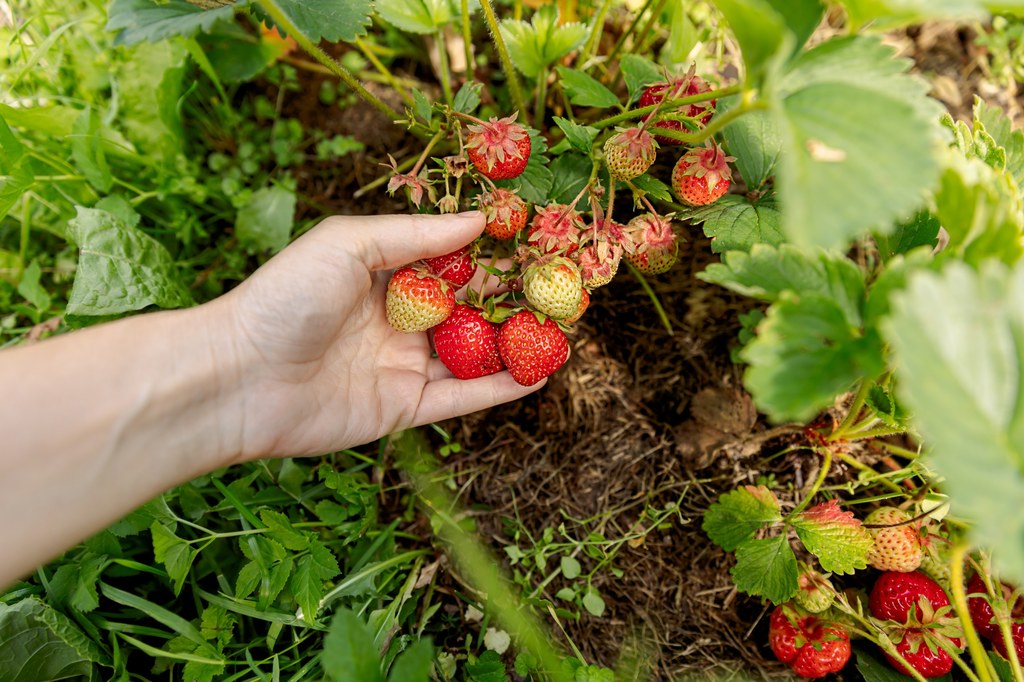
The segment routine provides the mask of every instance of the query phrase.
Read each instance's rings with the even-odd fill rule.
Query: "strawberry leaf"
[[[347,42],[365,34],[371,22],[372,0],[319,0],[312,2],[305,0],[259,0],[260,3],[272,3],[292,21],[301,33],[315,44],[323,40],[331,42]]]
[[[723,131],[723,136],[730,155],[736,158],[736,166],[749,189],[756,190],[763,186],[767,179],[774,171],[779,155],[782,143],[776,120],[769,112],[755,111],[747,114],[737,120]],[[718,101],[717,108],[721,113],[733,107],[738,98],[734,97]]]
[[[757,531],[769,524],[777,523],[782,520],[779,504],[773,493],[764,486],[746,486],[724,494],[706,510],[702,527],[711,540],[727,551],[733,551],[741,544],[753,538]]]
[[[833,499],[813,507],[797,515],[793,520],[793,525],[799,538],[807,550],[816,556],[825,571],[840,574],[851,574],[854,570],[866,568],[867,563],[867,555],[873,544],[872,538],[852,512],[840,510],[837,500]]]
[[[730,571],[738,590],[749,595],[763,597],[777,604],[785,602],[792,598],[798,590],[798,567],[796,557],[784,534],[772,538],[747,540],[736,547],[736,564]]]
[[[978,0],[838,0],[847,9],[847,15],[854,29],[869,22],[876,28],[891,28],[919,23],[929,19],[945,18],[972,19],[976,20],[985,18],[986,14],[983,3]]]
[[[556,116],[552,119],[564,133],[572,148],[589,155],[592,150],[594,140],[600,132],[597,128],[589,126],[577,124],[562,117]]]
[[[377,13],[387,22],[404,31],[421,34],[430,34],[435,32],[441,27],[457,19],[460,15],[460,3],[456,0],[377,0],[374,4]]]
[[[549,3],[541,6],[534,14],[530,23],[523,21],[505,19],[501,22],[499,29],[507,45],[512,62],[523,74],[531,78],[537,78],[544,69],[561,57],[582,44],[587,34],[586,26],[579,23],[568,23],[559,25],[559,13],[555,4]]]
[[[975,97],[973,113],[975,125],[989,134],[995,143],[1001,147],[1006,153],[1006,169],[1014,178],[1019,189],[1024,187],[1024,131],[1014,129],[1010,120],[1000,108],[988,105],[979,97]]]
[[[373,631],[357,614],[348,609],[340,609],[334,617],[324,640],[324,647],[321,657],[321,664],[324,672],[330,680],[337,682],[346,682],[350,680],[358,680],[362,682],[377,682],[382,680]]]
[[[883,331],[895,354],[898,393],[916,417],[914,421],[932,447],[925,462],[944,478],[944,490],[951,496],[951,513],[972,521],[972,539],[980,546],[999,549],[992,554],[999,573],[1016,583],[1024,580],[1024,511],[1018,503],[1024,496],[1024,413],[1021,390],[1024,383],[1024,267],[1019,263],[1012,271],[999,263],[987,262],[979,271],[962,264],[949,263],[941,273],[919,272],[912,275],[907,288],[893,297],[892,311]]]
[[[231,21],[236,11],[248,5],[248,0],[240,0],[233,4],[209,10],[204,10],[184,0],[113,0],[110,6],[106,28],[109,31],[120,31],[115,40],[115,44],[130,45],[146,41],[155,42],[175,36],[192,36],[199,32],[210,32],[218,23]]]
[[[746,69],[748,81],[753,85],[760,82],[766,70],[790,52],[796,42],[795,37],[787,27],[783,16],[766,0],[715,0],[715,4],[722,13],[740,46]]]
[[[555,68],[559,75],[561,84],[573,105],[607,108],[617,106],[619,102],[618,96],[594,78],[582,71],[561,66]]]
[[[621,58],[619,67],[622,71],[629,95],[629,101],[632,102],[639,98],[646,86],[664,81],[665,77],[657,65],[652,61],[640,55],[632,54],[626,54]]]
[[[780,245],[784,238],[781,229],[781,216],[773,196],[763,198],[755,203],[751,203],[743,196],[730,194],[707,206],[691,209],[680,215],[695,223],[703,223],[704,234],[712,239],[711,246],[713,252],[718,253],[729,251],[749,251],[757,244],[776,246]]]

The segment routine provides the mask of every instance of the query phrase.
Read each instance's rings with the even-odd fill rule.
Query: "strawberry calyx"
[[[488,172],[509,159],[525,159],[520,145],[520,141],[529,139],[529,134],[523,126],[515,123],[518,111],[510,116],[502,118],[493,117],[487,122],[476,119],[479,123],[468,125],[469,133],[466,140],[466,148],[483,160],[484,171]]]
[[[710,138],[703,147],[690,148],[683,157],[683,163],[687,166],[681,175],[704,179],[709,193],[722,181],[731,181],[732,173],[729,163],[736,160],[735,157],[727,156],[722,148]]]

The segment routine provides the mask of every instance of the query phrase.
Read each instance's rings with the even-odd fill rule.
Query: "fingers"
[[[482,233],[485,223],[482,213],[475,211],[458,214],[432,215],[395,215],[364,217],[333,217],[323,221],[324,229],[338,231],[338,238],[346,241],[370,271],[393,269],[422,258],[443,255],[468,244]]]
[[[531,386],[522,386],[515,382],[506,370],[489,376],[468,380],[449,378],[440,379],[427,383],[421,396],[421,400],[414,418],[413,426],[418,426],[479,411],[499,404],[519,399],[541,388],[546,383],[546,379]]]

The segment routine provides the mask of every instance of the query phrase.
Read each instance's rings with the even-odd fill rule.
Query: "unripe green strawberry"
[[[639,127],[621,129],[606,141],[604,147],[605,160],[610,174],[613,178],[624,181],[633,179],[645,173],[655,160],[657,144],[651,134]]]
[[[469,159],[480,172],[492,180],[510,179],[519,176],[525,169],[531,153],[531,142],[528,131],[521,125],[514,123],[516,114],[500,119],[492,117],[490,121],[468,126],[469,133],[466,139],[466,149]]]
[[[690,206],[701,206],[710,204],[722,197],[730,187],[732,175],[728,163],[736,158],[727,156],[724,152],[713,140],[709,140],[705,147],[689,149],[678,161],[673,170],[672,177],[672,188],[681,202]]]
[[[560,368],[568,358],[569,352],[568,341],[564,333],[554,320],[546,317],[542,322],[533,311],[520,311],[502,323],[498,333],[498,346],[501,358],[515,381],[523,386],[529,386],[537,383]]]
[[[407,333],[422,332],[444,321],[451,313],[455,305],[455,291],[446,283],[425,270],[407,266],[399,269],[394,272],[389,282],[386,294],[386,313],[389,324],[399,332]]]
[[[799,567],[798,583],[799,588],[793,599],[799,606],[812,613],[821,613],[830,607],[834,600],[835,590],[827,576],[816,571],[805,564],[801,563]]]
[[[626,235],[632,244],[632,253],[628,249],[624,257],[642,273],[651,275],[663,273],[672,267],[676,262],[678,249],[677,238],[672,229],[670,220],[662,216],[650,213],[646,213],[633,218],[626,227]]]
[[[528,214],[528,205],[522,198],[510,190],[501,187],[492,191],[483,193],[479,196],[477,202],[486,219],[485,232],[495,238],[504,240],[513,238],[526,225]]]
[[[882,507],[871,512],[865,520],[864,525],[874,540],[874,544],[867,557],[868,563],[873,567],[881,571],[908,572],[914,571],[920,566],[923,556],[921,537],[918,527],[915,523],[907,523],[912,517],[909,513],[894,507]]]
[[[523,277],[524,286],[523,291],[527,300],[536,311],[557,320],[562,320],[573,315],[579,307],[583,286],[579,268],[569,259],[559,256],[540,258],[526,267]]]

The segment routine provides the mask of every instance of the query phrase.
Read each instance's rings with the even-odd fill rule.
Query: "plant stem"
[[[590,34],[587,41],[576,62],[576,66],[581,69],[585,67],[586,62],[593,56],[600,41],[604,24],[613,0],[604,0],[596,15],[593,18],[593,23]]]
[[[534,116],[533,121],[534,125],[539,129],[543,129],[544,119],[546,107],[548,70],[546,66],[542,68],[538,77]]]
[[[963,567],[967,546],[963,544],[957,544],[951,549],[950,568],[950,590],[952,599],[961,622],[973,664],[977,671],[981,682],[991,682],[998,677],[995,672],[970,618],[966,595],[964,589],[964,578]]]
[[[451,72],[446,40],[444,37],[443,29],[438,29],[435,34],[436,45],[438,50],[440,78],[443,92],[446,104],[451,107],[453,103],[453,97],[451,81]]]
[[[353,194],[353,198],[357,199],[387,182],[388,182],[392,175],[389,173],[379,177],[356,190]],[[416,158],[410,157],[397,166],[397,172],[404,172],[413,166],[416,162]]]
[[[426,161],[432,148],[445,136],[446,132],[442,129],[437,132],[426,144],[423,151],[409,174],[409,175],[416,176],[422,168],[423,165]]]
[[[365,57],[381,75],[386,83],[394,89],[405,102],[411,105],[413,100],[409,92],[399,81],[394,75],[373,52],[367,44],[361,38],[356,38],[355,43]]]
[[[845,439],[849,441],[874,438],[905,433],[905,429],[895,427],[883,426],[873,429],[856,431],[846,434]]]
[[[872,385],[872,382],[865,379],[861,381],[857,392],[854,397],[843,420],[833,431],[827,438],[828,441],[834,441],[842,438],[849,428],[855,421],[860,412]]]
[[[632,21],[625,31],[621,35],[608,55],[607,62],[611,63],[617,58],[618,54],[622,49],[626,41],[634,32],[643,16],[651,7],[656,0],[645,0],[644,5],[635,13]],[[621,74],[621,70],[618,70],[616,78]],[[659,6],[665,2],[665,0],[660,0]],[[605,81],[607,84],[607,77]]]
[[[878,480],[878,482],[892,491],[898,493],[903,494],[905,491],[897,484],[885,477],[874,469],[848,454],[843,452],[837,452],[835,456],[847,465],[866,473],[872,474],[874,478]]]
[[[674,335],[674,331],[666,312],[656,294],[643,276],[632,264],[627,261],[626,264],[648,295],[654,306],[659,318],[669,335]]]
[[[911,450],[895,444],[884,441],[881,441],[879,444],[888,450],[893,454],[908,459],[913,460],[919,458],[919,452]]]
[[[492,5],[491,0],[479,0],[497,52],[508,83],[510,94],[514,104],[524,118],[523,123],[528,124],[525,118],[528,114],[527,101],[508,52],[507,47],[501,34],[496,16]]]
[[[278,3],[278,0],[261,0],[260,5],[273,22],[296,40],[297,44],[301,47],[315,59],[329,69],[365,101],[393,121],[401,119],[402,115],[366,89],[348,70],[310,40],[295,24]]]
[[[25,271],[28,247],[30,239],[31,225],[31,196],[27,195],[23,198],[22,205],[22,211],[20,227],[19,260],[18,258],[20,272],[19,275]]]
[[[739,84],[719,89],[663,102],[662,106],[669,110],[683,105],[701,102],[728,96],[739,93],[743,90]],[[590,124],[591,126],[601,129],[626,121],[645,116],[654,111],[657,105],[650,106],[633,109],[602,119]],[[712,120],[708,127],[715,124],[717,120],[731,113],[742,109],[741,114],[753,108],[762,108],[766,106],[755,102],[747,104],[745,109],[742,105],[731,110]]]
[[[832,464],[833,454],[831,449],[823,448],[823,459],[817,476],[808,493],[800,503],[795,507],[791,513],[787,515],[787,520],[793,518],[807,507],[819,491],[829,472]]]
[[[466,82],[472,82],[475,78],[475,66],[469,8],[469,0],[461,0],[461,25],[465,50],[466,68],[465,78]]]

